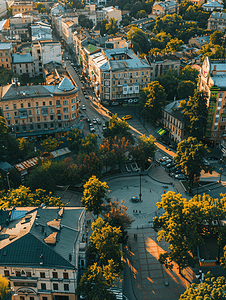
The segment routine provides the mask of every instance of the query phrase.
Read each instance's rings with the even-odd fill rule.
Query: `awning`
[[[157,133],[161,136],[165,134],[166,132],[167,131],[161,128],[159,129],[157,129]]]

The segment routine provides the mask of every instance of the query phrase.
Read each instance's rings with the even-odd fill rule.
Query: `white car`
[[[88,99],[89,99],[89,96],[88,95],[84,95],[85,98]]]
[[[176,176],[175,174],[175,179],[182,180],[186,180],[186,178],[184,174],[177,174]]]
[[[84,105],[82,105],[82,110],[86,110],[86,106]]]

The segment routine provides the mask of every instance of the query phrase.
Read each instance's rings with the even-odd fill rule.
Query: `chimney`
[[[214,68],[212,72],[212,75],[216,75],[217,73],[216,69],[216,65],[214,65]]]

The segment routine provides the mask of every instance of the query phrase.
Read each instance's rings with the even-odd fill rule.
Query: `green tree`
[[[36,154],[34,150],[33,144],[28,141],[28,139],[23,138],[19,138],[21,139],[18,139],[19,144],[19,148],[21,152],[23,159],[26,159],[36,156]]]
[[[110,139],[114,139],[115,137],[116,136],[122,138],[120,137],[124,137],[127,139],[132,143],[134,141],[132,135],[130,131],[130,127],[128,123],[123,119],[118,119],[117,114],[114,114],[106,123],[107,129],[105,129],[103,134],[105,138]]]
[[[31,189],[24,186],[21,186],[17,189],[10,189],[12,190],[1,194],[0,195],[0,208],[2,209],[11,207],[16,206],[40,206],[43,202],[47,206],[61,206],[63,205],[59,198],[55,197],[51,192],[49,193],[41,189],[37,189],[35,193],[31,193]]]
[[[84,185],[84,187],[83,196],[81,200],[82,204],[86,207],[87,210],[92,212],[96,215],[98,215],[101,213],[104,200],[108,200],[106,194],[109,187],[108,186],[106,182],[101,182],[96,176],[92,176]]]
[[[164,88],[167,95],[167,100],[171,101],[174,100],[175,96],[177,99],[177,89],[179,82],[177,71],[176,69],[169,69],[165,75],[158,76],[157,79],[162,87]]]
[[[95,176],[101,177],[102,165],[102,163],[99,158],[95,152],[89,152],[91,153],[87,154],[80,153],[78,157],[77,158],[78,172],[80,176],[81,180],[86,180],[92,176],[93,175],[97,175]]]
[[[210,43],[213,45],[217,45],[221,46],[222,44],[222,39],[224,35],[222,31],[218,30],[214,31],[210,36]]]
[[[196,84],[193,82],[189,80],[187,81],[181,81],[178,86],[177,90],[178,98],[180,99],[184,99],[189,97],[189,96],[193,97],[194,95],[195,90],[196,88]]]
[[[195,83],[196,83],[198,78],[199,72],[198,70],[187,65],[187,66],[183,68],[180,72],[179,79],[182,81],[187,81],[189,80]]]
[[[99,150],[101,156],[101,160],[103,164],[106,168],[106,173],[108,167],[115,169],[114,168],[116,164],[116,155],[114,151],[111,146],[111,141],[108,139],[104,139],[103,142],[104,143],[100,145]]]
[[[148,17],[147,16],[147,12],[145,10],[141,10],[139,11],[138,11],[136,15],[136,19],[140,19]]]
[[[127,39],[130,40],[131,40],[132,46],[135,53],[139,52],[140,54],[144,53],[146,54],[149,52],[150,48],[150,43],[149,43],[147,35],[140,29],[136,27],[132,26],[130,30],[127,35]]]
[[[204,299],[208,299],[221,300],[226,299],[226,293],[225,295],[226,285],[226,278],[222,276],[220,277],[213,277],[211,273],[207,272],[202,283],[197,284],[193,283],[187,287],[186,291],[180,296],[179,300],[188,300],[195,299],[199,300]]]
[[[168,42],[164,51],[164,52],[168,53],[170,52],[174,52],[181,51],[181,46],[184,44],[183,41],[178,39],[179,38],[176,38],[172,39]]]
[[[110,202],[110,204],[106,206],[106,212],[101,214],[103,217],[105,222],[114,227],[119,227],[122,232],[122,236],[119,240],[120,243],[122,243],[126,244],[127,240],[127,230],[130,226],[134,220],[128,215],[127,211],[127,207],[123,205],[123,201],[122,199],[120,205],[118,201]]]
[[[88,154],[92,152],[98,153],[96,152],[98,152],[97,141],[97,136],[98,135],[89,133],[85,138],[81,140],[81,152],[84,154]]]
[[[194,96],[188,98],[190,99],[186,102],[185,100],[180,102],[180,106],[184,108],[183,112],[186,117],[187,115],[188,121],[187,131],[189,135],[190,136],[196,137],[199,141],[203,138],[206,128],[208,112],[207,105],[207,97],[205,93],[200,91],[196,90]]]
[[[157,146],[155,144],[156,139],[151,135],[150,134],[147,138],[145,135],[143,135],[138,138],[138,140],[136,146],[133,147],[132,151],[132,155],[134,159],[138,162],[142,169],[143,170],[147,167],[148,163],[148,159],[150,158],[154,159],[156,150],[157,150]]]
[[[152,47],[152,48],[163,49],[166,47],[167,43],[171,40],[172,36],[169,34],[164,33],[166,32],[161,32],[157,34],[156,35],[156,36],[150,39]]]
[[[9,281],[1,275],[0,276],[0,299],[4,299],[10,291],[9,285]]]
[[[151,123],[155,124],[158,119],[161,115],[162,111],[162,107],[164,107],[166,103],[166,94],[164,88],[160,85],[158,81],[154,81],[150,83],[149,82],[148,87],[143,88],[140,92],[140,96],[139,105],[146,119],[150,121]]]
[[[106,26],[108,24],[108,20],[106,18],[102,20],[99,24],[100,28],[100,32],[101,36],[102,36],[107,33]]]
[[[46,10],[45,5],[41,2],[36,2],[35,4],[35,8],[37,8],[40,14],[41,12],[43,12],[41,13],[46,12]]]
[[[184,140],[179,143],[177,149],[177,153],[174,159],[177,164],[185,173],[188,178],[189,182],[189,185],[192,189],[193,183],[195,178],[199,178],[202,170],[206,172],[212,172],[212,170],[210,166],[205,164],[207,163],[202,159],[205,158],[208,152],[209,152],[206,146],[205,146],[199,141],[196,138],[190,137],[189,138]]]
[[[56,150],[57,147],[62,143],[63,143],[62,141],[58,141],[58,140],[50,136],[49,137],[43,140],[40,145],[43,146],[46,152],[50,152]]]
[[[93,21],[89,19],[88,18],[87,16],[83,15],[79,15],[78,20],[79,25],[84,28],[91,29],[93,28]]]
[[[113,35],[115,35],[119,29],[118,30],[117,19],[113,18],[110,18],[108,23],[106,25],[106,29],[108,34]]]
[[[8,137],[7,130],[7,126],[5,120],[1,115],[0,118],[0,156],[1,160],[2,158],[6,153],[6,141]]]
[[[67,140],[69,145],[68,145],[70,150],[75,152],[77,154],[79,151],[81,143],[81,136],[79,130],[76,128],[71,131],[68,131],[66,135]]]

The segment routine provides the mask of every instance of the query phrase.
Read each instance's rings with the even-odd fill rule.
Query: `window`
[[[72,98],[71,100],[71,104],[74,104],[75,102],[75,98]]]
[[[28,103],[28,107],[31,107],[31,105],[32,104]]]
[[[16,277],[20,277],[21,276],[21,272],[20,271],[16,271]]]
[[[37,125],[38,129],[41,129],[41,125],[39,124]]]
[[[52,101],[49,101],[49,105],[52,105]]]
[[[56,100],[56,105],[60,105],[60,100]]]
[[[30,297],[30,300],[34,300],[34,297]]]
[[[65,291],[69,291],[69,284],[64,284],[64,289]]]
[[[50,108],[50,114],[54,114],[54,112],[53,108]]]
[[[44,128],[47,128],[47,124],[45,122],[44,124]]]
[[[124,78],[128,77],[127,76],[127,73],[124,73]]]
[[[10,276],[9,270],[4,270],[4,276],[8,277],[9,276]]]
[[[9,109],[8,105],[6,105],[5,108],[7,111]]]
[[[68,113],[68,107],[64,107],[63,110],[64,113]]]
[[[72,106],[72,111],[75,111],[75,105]]]
[[[37,122],[40,122],[40,117],[38,115],[37,120]]]
[[[9,113],[6,113],[6,118],[9,118],[10,117]]]
[[[36,114],[39,115],[40,115],[40,110],[38,109],[36,109]]]
[[[21,108],[23,108],[23,103],[21,103]]]
[[[56,272],[52,272],[53,279],[54,278],[58,278],[58,273]]]
[[[20,300],[24,300],[24,296],[20,296]]]
[[[67,120],[65,119],[69,119],[69,115],[64,115],[64,119]]]
[[[57,283],[53,283],[53,290],[58,290],[58,284]]]
[[[43,106],[45,106],[45,102],[43,102]]]
[[[36,102],[36,107],[38,107],[38,102]]]
[[[42,297],[42,300],[47,300],[47,297],[43,296],[45,297]]]
[[[66,279],[70,278],[68,277],[68,273],[64,272],[63,274],[63,278]]]
[[[26,272],[26,276],[29,277],[31,277],[31,272]]]
[[[15,103],[14,105],[13,103],[13,108],[16,109],[17,108]]]
[[[53,120],[54,118],[54,116],[52,114],[50,117],[50,120]]]
[[[41,111],[42,109],[42,115],[48,115],[48,108],[46,108],[42,107]]]
[[[28,112],[29,115],[32,115],[32,111],[30,109]]]
[[[41,283],[41,288],[42,290],[46,290],[46,283]]]
[[[64,100],[63,103],[63,105],[68,105],[68,100]]]

